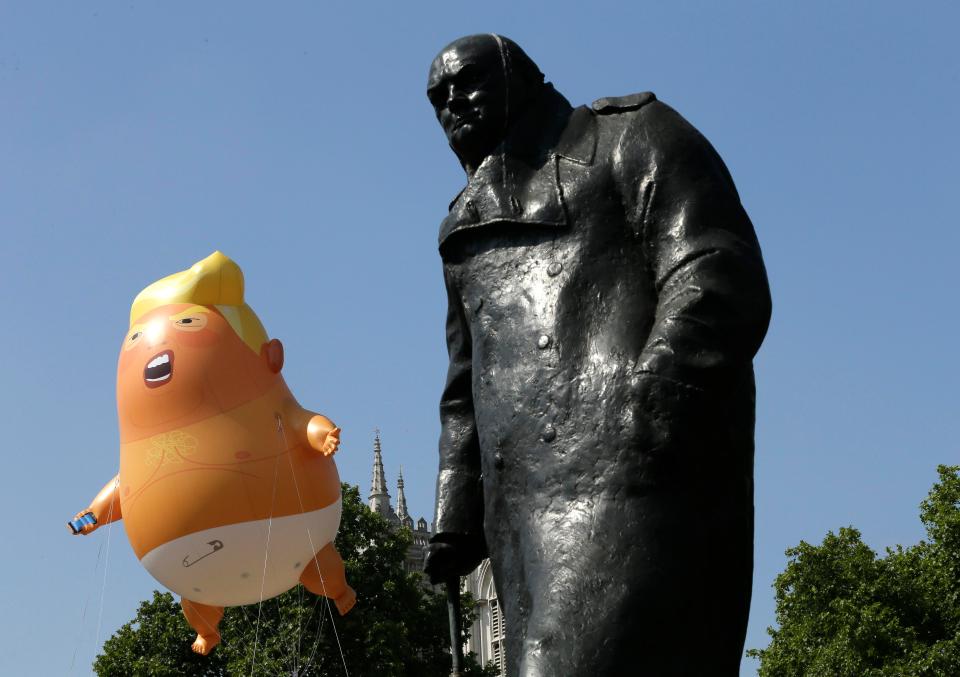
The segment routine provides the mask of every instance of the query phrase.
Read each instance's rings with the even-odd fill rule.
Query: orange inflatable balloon
[[[243,275],[236,263],[217,251],[188,269],[152,284],[135,297],[118,364],[117,399],[120,430],[120,472],[70,524],[74,533],[85,534],[122,517],[131,545],[144,567],[163,585],[180,595],[185,617],[198,634],[192,649],[205,655],[220,641],[218,626],[224,607],[258,602],[286,591],[300,582],[313,593],[330,597],[343,615],[355,604],[355,593],[346,582],[342,560],[333,545],[341,512],[340,482],[333,456],[339,445],[340,430],[326,417],[301,408],[282,378],[283,346],[277,339],[269,340],[257,316],[244,301]]]

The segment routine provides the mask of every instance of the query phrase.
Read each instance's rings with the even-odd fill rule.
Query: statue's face
[[[493,36],[480,35],[461,39],[448,46],[434,60],[430,69],[427,92],[438,119],[452,148],[469,166],[476,167],[498,144],[504,138],[507,127],[507,85],[499,45]]]

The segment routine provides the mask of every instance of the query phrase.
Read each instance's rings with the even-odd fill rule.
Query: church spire
[[[404,482],[402,472],[402,465],[400,468],[397,485],[398,488],[397,501],[398,499],[397,516],[403,523],[409,516],[404,491]]]
[[[374,444],[374,459],[371,492],[368,498],[368,504],[371,510],[382,515],[389,520],[394,521],[396,517],[390,505],[390,497],[388,492],[382,458],[381,442],[379,429],[376,429]]]

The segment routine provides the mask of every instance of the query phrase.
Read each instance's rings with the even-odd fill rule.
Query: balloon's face
[[[259,395],[272,375],[263,358],[253,353],[234,331],[224,317],[214,308],[189,304],[174,304],[157,308],[140,318],[125,336],[118,363],[117,398],[121,420],[140,426],[154,426],[202,411],[225,410]]]

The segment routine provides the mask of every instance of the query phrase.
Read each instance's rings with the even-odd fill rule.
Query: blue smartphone
[[[69,521],[68,525],[74,535],[82,533],[84,526],[97,524],[97,520],[92,512],[88,512],[76,519]]]

